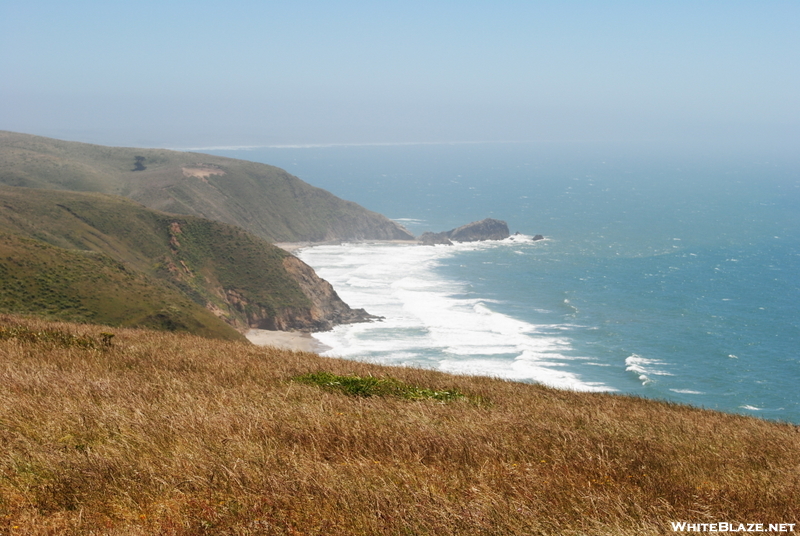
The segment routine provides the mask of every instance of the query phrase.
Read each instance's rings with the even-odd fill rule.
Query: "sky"
[[[0,129],[100,144],[157,147],[195,147],[300,144],[509,141],[613,141],[718,145],[732,148],[760,144],[796,149],[800,142],[800,1],[775,1],[472,1],[388,1],[146,0],[113,2],[88,0],[4,0],[0,8]]]

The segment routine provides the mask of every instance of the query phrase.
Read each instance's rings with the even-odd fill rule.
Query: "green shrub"
[[[295,377],[294,381],[306,384],[316,385],[325,389],[335,391],[340,391],[350,396],[362,397],[381,396],[393,396],[411,400],[421,400],[430,399],[445,402],[465,398],[457,389],[445,390],[436,390],[410,385],[391,377],[380,378],[371,376],[363,377],[354,375],[342,376],[320,371]]]

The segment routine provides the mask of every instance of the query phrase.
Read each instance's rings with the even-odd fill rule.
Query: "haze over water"
[[[299,254],[351,304],[387,318],[384,322],[342,327],[316,336],[331,348],[327,355],[532,381],[573,389],[615,391],[800,423],[800,289],[797,282],[800,271],[800,167],[795,159],[736,155],[667,157],[597,145],[503,144],[372,146],[251,149],[213,152],[278,165],[310,183],[402,222],[413,233],[446,230],[487,216],[502,219],[522,235],[503,242],[443,246],[351,245],[310,247]],[[546,241],[530,241],[537,232],[547,236]]]

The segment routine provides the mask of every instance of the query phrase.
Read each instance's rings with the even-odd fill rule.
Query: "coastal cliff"
[[[352,309],[341,299],[330,284],[317,276],[313,269],[296,257],[290,255],[283,258],[282,263],[288,275],[293,279],[310,303],[287,306],[276,310],[256,301],[252,302],[240,292],[232,289],[216,288],[216,293],[221,296],[228,307],[227,313],[209,301],[207,307],[215,311],[228,322],[243,331],[248,328],[277,331],[295,331],[310,332],[327,331],[337,325],[372,321],[380,318],[369,314],[363,309]]]
[[[294,329],[306,331],[324,331],[332,329],[336,325],[373,321],[380,318],[369,314],[363,309],[351,309],[336,293],[331,284],[319,277],[312,268],[296,257],[288,256],[283,259],[283,265],[289,275],[296,281],[303,293],[311,301],[311,307],[303,311],[302,315],[296,317],[285,327],[277,326],[273,329]]]
[[[153,211],[127,199],[100,194],[8,187],[0,187],[0,238],[4,235],[0,274],[0,313],[38,314],[63,320],[88,321],[118,326],[147,327],[233,338],[250,328],[313,331],[327,330],[338,324],[373,320],[366,311],[350,309],[338,296],[329,283],[318,277],[311,268],[290,254],[241,229],[220,222]]]

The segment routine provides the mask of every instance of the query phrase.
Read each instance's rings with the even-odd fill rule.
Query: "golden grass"
[[[268,348],[152,331],[118,329],[110,346],[90,347],[11,337],[0,340],[0,534],[99,534],[120,535],[281,534],[312,535],[381,534],[402,535],[503,534],[673,534],[670,521],[792,523],[800,519],[800,434],[795,426],[621,396],[571,393],[538,386],[404,368],[388,368]],[[429,390],[457,390],[466,396],[446,403],[390,397],[355,397],[290,380],[318,370],[340,375],[388,377]],[[107,328],[0,317],[0,325],[67,332],[100,340]]]

